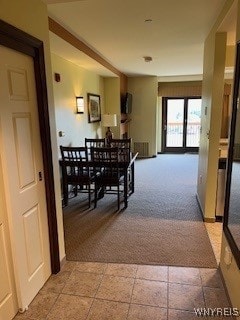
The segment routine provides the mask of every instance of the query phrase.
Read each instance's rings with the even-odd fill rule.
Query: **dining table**
[[[135,160],[137,159],[138,153],[139,152],[136,153],[130,153],[130,156],[128,160],[125,159],[118,162],[118,167],[122,170],[124,178],[124,186],[123,190],[124,196],[124,208],[128,208],[128,197],[135,192]],[[106,162],[102,163],[98,161],[99,162],[95,162],[90,159],[90,160],[80,162],[72,161],[66,161],[66,164],[61,158],[59,161],[62,171],[63,184],[65,183],[64,178],[64,169],[65,171],[64,164],[65,166],[74,168],[76,165],[81,168],[88,168],[91,170],[95,167],[101,167],[101,165],[107,166]],[[104,194],[102,194],[103,198]]]

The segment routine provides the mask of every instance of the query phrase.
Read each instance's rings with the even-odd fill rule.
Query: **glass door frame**
[[[162,153],[181,153],[190,152],[194,152],[198,153],[199,147],[188,147],[186,146],[187,140],[187,127],[188,121],[187,123],[188,111],[188,100],[195,99],[202,99],[202,97],[200,96],[187,96],[183,97],[163,97],[162,104]],[[176,99],[183,100],[184,100],[184,109],[183,130],[183,145],[180,147],[167,147],[167,106],[168,100],[178,100]]]

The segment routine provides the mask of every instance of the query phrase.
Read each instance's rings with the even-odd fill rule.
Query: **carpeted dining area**
[[[162,154],[154,158],[137,160],[135,164],[135,193],[130,196],[128,208],[117,212],[117,196],[107,194],[99,201],[96,209],[88,208],[87,196],[83,194],[69,200],[69,205],[64,208],[64,223],[66,254],[67,260],[87,262],[121,263],[132,264],[142,264],[213,268],[217,266],[213,251],[202,218],[196,198],[196,190],[198,155],[194,154],[177,155],[173,154]]]

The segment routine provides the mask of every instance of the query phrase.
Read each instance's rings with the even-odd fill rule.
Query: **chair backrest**
[[[87,147],[68,147],[60,146],[62,161],[87,161],[88,159]]]
[[[118,147],[119,149],[119,160],[125,162],[129,161],[131,152],[131,149],[132,139],[130,138],[126,139],[112,139],[110,143],[110,146],[113,147]]]
[[[91,150],[91,158],[94,163],[94,167],[96,171],[100,170],[105,173],[103,174],[106,176],[112,177],[118,175],[119,175],[119,151],[118,147],[112,147],[96,148],[92,147]],[[100,169],[104,169],[104,171],[103,171]]]
[[[106,146],[106,142],[104,138],[99,139],[85,138],[85,147],[86,147],[90,149],[92,147],[104,147]]]
[[[61,153],[62,159],[63,177],[67,183],[79,183],[89,175],[89,167],[87,166],[88,156],[87,148],[85,147],[68,147],[60,146]]]
[[[132,139],[130,138],[126,139],[111,139],[110,143],[111,147],[125,148],[129,148],[131,150]]]

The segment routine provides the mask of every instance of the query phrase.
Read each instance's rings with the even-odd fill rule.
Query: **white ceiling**
[[[204,41],[212,27],[226,0],[104,0],[80,0],[76,1],[58,0],[43,0],[48,3],[49,16],[59,23],[115,67],[127,75],[144,75],[171,76],[197,75],[202,74],[203,62],[203,51]],[[55,35],[50,33],[51,50],[66,59],[105,76],[113,75],[103,67],[81,53]],[[232,18],[223,28],[233,29]],[[143,56],[152,56],[153,62],[145,62]],[[234,32],[232,32],[229,42],[234,41]],[[145,22],[146,19],[152,19],[152,22]]]

